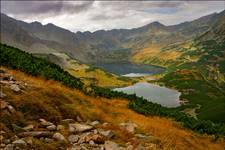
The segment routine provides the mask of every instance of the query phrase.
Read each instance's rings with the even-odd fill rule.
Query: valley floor
[[[6,136],[14,136],[15,132],[11,128],[11,124],[15,123],[22,126],[28,125],[30,123],[37,124],[39,118],[43,118],[50,121],[57,123],[63,119],[80,117],[84,120],[89,120],[91,121],[98,120],[102,123],[106,122],[111,125],[105,128],[112,131],[115,133],[115,137],[111,140],[121,145],[125,145],[129,142],[134,148],[140,145],[145,145],[145,143],[150,143],[153,141],[146,141],[140,138],[135,137],[135,134],[150,135],[156,139],[158,139],[154,147],[148,149],[181,150],[223,150],[225,147],[225,143],[224,139],[214,140],[213,136],[200,135],[184,128],[178,123],[166,118],[150,116],[145,116],[137,113],[127,107],[128,101],[121,99],[109,99],[98,97],[92,97],[84,95],[81,91],[68,88],[54,81],[50,80],[47,81],[39,77],[33,77],[25,74],[19,71],[11,70],[4,68],[0,68],[6,70],[10,74],[14,76],[15,80],[26,83],[28,86],[19,92],[15,92],[1,83],[2,91],[7,95],[4,99],[16,109],[17,113],[16,115],[7,115],[1,112],[1,130],[5,130],[9,131]],[[137,125],[137,130],[133,133],[128,133],[120,128],[119,123],[132,122]],[[69,133],[61,132],[64,136]],[[70,147],[72,145],[66,145]]]

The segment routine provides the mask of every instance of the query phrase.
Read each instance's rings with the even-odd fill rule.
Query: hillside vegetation
[[[42,59],[33,57],[32,55],[21,51],[15,48],[1,44],[1,65],[13,68],[14,69],[18,69],[33,75],[38,75],[43,77],[47,79],[54,79],[60,82],[69,87],[79,89],[88,95],[104,97],[109,98],[122,98],[130,100],[129,107],[134,110],[140,113],[147,115],[154,115],[170,117],[174,118],[177,121],[182,122],[185,127],[189,128],[201,133],[215,134],[217,136],[225,136],[225,124],[215,124],[210,121],[198,120],[189,117],[183,113],[178,110],[164,107],[158,104],[153,103],[146,100],[135,95],[128,95],[123,93],[110,90],[110,89],[98,87],[92,84],[90,87],[84,87],[82,82],[78,79],[72,76],[63,70],[59,67]],[[38,68],[39,70],[38,72],[33,68]],[[31,63],[33,65],[27,65]],[[48,71],[47,68],[51,68]]]
[[[1,113],[1,129],[8,132],[3,136],[6,138],[13,137],[16,133],[12,127],[12,123],[22,127],[32,124],[37,128],[39,124],[38,118],[43,118],[56,124],[60,124],[67,126],[62,120],[68,118],[76,120],[78,115],[84,121],[89,120],[91,121],[98,120],[103,123],[108,122],[107,126],[98,125],[97,129],[111,130],[115,135],[111,140],[118,143],[124,147],[128,141],[136,148],[139,144],[144,145],[148,142],[153,142],[150,149],[159,149],[163,150],[174,149],[181,150],[179,149],[190,150],[188,149],[202,150],[206,149],[213,150],[221,150],[225,147],[225,142],[222,138],[214,142],[214,138],[206,135],[200,135],[193,132],[182,127],[182,125],[166,118],[141,115],[127,108],[128,101],[118,98],[108,99],[100,97],[87,96],[83,92],[69,88],[53,80],[46,80],[39,76],[35,77],[28,75],[22,72],[4,68],[0,68],[14,76],[15,81],[26,83],[27,87],[20,92],[14,92],[8,86],[3,86],[3,91],[7,97],[3,99],[15,108],[16,112],[15,114]],[[55,141],[51,143],[46,143],[42,140],[38,138],[32,138],[33,144],[27,148],[44,149],[55,149],[59,147],[63,148],[67,147],[71,148],[71,144],[63,142],[59,142]],[[129,121],[138,125],[136,133],[137,134],[151,135],[151,139],[146,141],[142,138],[138,138],[133,134],[129,133],[121,128],[118,124]],[[61,130],[60,133],[66,137],[69,134],[67,130]]]

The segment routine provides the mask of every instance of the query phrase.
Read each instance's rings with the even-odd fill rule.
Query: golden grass
[[[93,83],[99,86],[104,87],[116,87],[127,86],[132,84],[133,80],[131,79],[128,81],[124,81],[119,79],[117,75],[104,72],[103,70],[97,69],[90,71],[86,72],[86,68],[76,69],[78,70],[69,69],[67,70],[70,74],[83,79],[82,81],[86,83],[87,84]]]
[[[33,86],[33,87],[28,88],[28,91],[20,94],[10,96],[18,105],[28,98],[31,100],[33,98],[43,104],[43,107],[45,107],[45,103],[52,103],[56,104],[61,102],[66,103],[66,108],[71,108],[70,111],[74,111],[75,113],[80,115],[84,118],[93,120],[97,119],[103,122],[109,122],[115,125],[115,129],[117,124],[126,121],[130,121],[134,122],[138,125],[141,132],[147,133],[155,136],[161,139],[162,143],[162,149],[169,150],[224,150],[225,146],[225,142],[223,138],[215,142],[212,137],[205,135],[200,135],[189,130],[182,128],[181,125],[171,120],[166,118],[145,116],[137,113],[127,108],[128,101],[120,99],[107,99],[99,97],[92,97],[84,95],[82,92],[72,89],[66,87],[54,81],[47,81],[39,77],[35,77],[29,76],[23,73],[18,71],[10,70],[11,74],[15,75],[17,80],[22,80]],[[126,140],[123,142],[132,141],[127,134],[119,134],[120,138]],[[38,97],[36,99],[33,97]]]

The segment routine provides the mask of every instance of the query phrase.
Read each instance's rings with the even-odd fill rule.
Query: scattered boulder
[[[90,125],[95,126],[100,124],[100,122],[98,121],[94,121],[90,123]]]
[[[7,105],[7,107],[10,113],[15,113],[16,111],[13,106],[9,105]]]
[[[58,133],[56,133],[53,135],[53,139],[57,140],[58,141],[66,141],[65,137],[60,133],[56,132]]]
[[[106,141],[104,145],[105,150],[118,150],[119,148],[118,144],[117,144],[114,142],[110,141]]]
[[[30,136],[35,137],[50,137],[54,134],[48,131],[31,131],[29,132],[23,132],[18,134],[19,137],[26,137]]]
[[[136,148],[135,150],[146,150],[146,149],[143,145],[139,144]]]
[[[129,132],[133,134],[138,126],[134,123],[130,122],[126,122],[128,123],[121,123],[120,126],[124,128]]]
[[[6,150],[14,150],[14,145],[12,144],[7,144],[5,148],[3,149]]]
[[[93,134],[91,135],[87,135],[85,138],[85,142],[87,142],[87,143],[91,141],[94,141],[94,143],[101,144],[103,144],[105,142],[105,138],[102,136],[97,134]]]
[[[6,145],[4,143],[0,143],[0,149],[4,148]]]
[[[66,128],[62,125],[57,125],[57,131],[62,130],[64,130]]]
[[[102,125],[105,127],[109,126],[109,123],[107,122],[103,123]]]
[[[27,143],[22,139],[21,139],[11,142],[15,145],[13,146],[23,147],[27,145]]]
[[[6,145],[11,143],[11,140],[9,139],[4,139],[3,141],[4,145],[5,143]]]
[[[80,116],[77,116],[76,119],[78,122],[82,122],[83,121]]]
[[[69,124],[69,131],[73,133],[74,132],[85,132],[90,130],[93,129],[93,126],[87,125],[85,124],[75,123],[73,124]]]
[[[66,119],[62,120],[62,123],[71,123],[75,122],[74,119]]]
[[[10,87],[13,91],[18,92],[21,90],[17,84],[11,84]]]
[[[90,142],[89,140],[89,143],[90,145],[94,145],[95,143],[95,142],[91,140]]]
[[[49,125],[51,126],[47,126],[48,131],[49,130],[52,131],[56,130],[56,126],[54,125]]]
[[[108,131],[102,130],[101,129],[97,131],[99,132],[99,133],[104,136],[108,138],[112,138],[114,135],[114,133],[110,130],[106,130]]]
[[[77,135],[71,135],[68,137],[68,141],[71,143],[75,143],[78,142],[79,138],[79,136]]]
[[[24,138],[24,139],[27,144],[32,145],[33,144],[33,140],[32,137],[26,137],[28,138]]]
[[[40,119],[39,118],[40,122],[41,125],[47,127],[45,126],[50,126],[54,124],[50,122],[49,122],[44,119]]]
[[[34,125],[31,124],[25,127],[23,127],[24,130],[29,131],[30,131],[34,129]]]

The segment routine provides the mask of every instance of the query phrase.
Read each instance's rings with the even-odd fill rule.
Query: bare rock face
[[[93,129],[93,126],[87,125],[85,124],[75,123],[73,124],[69,124],[69,130],[71,133],[78,132],[85,132],[90,130]]]
[[[54,134],[52,138],[58,141],[66,141],[65,137],[60,133],[59,134],[58,132]]]

